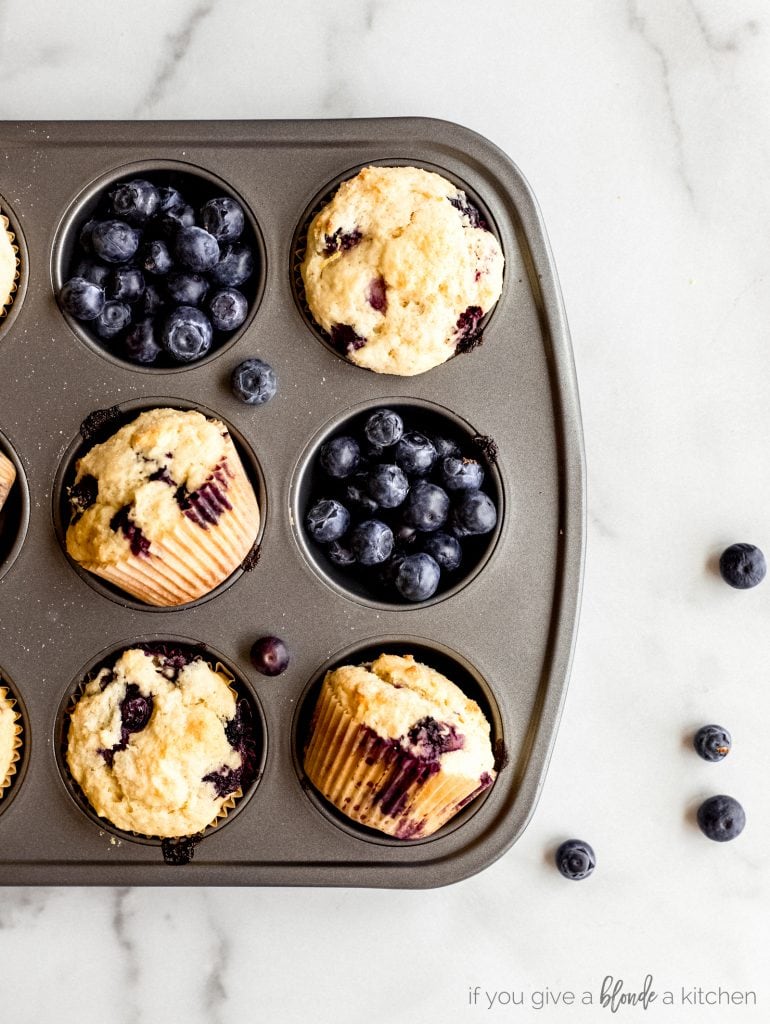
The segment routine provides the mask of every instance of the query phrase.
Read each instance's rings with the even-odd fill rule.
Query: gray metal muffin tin
[[[0,448],[18,456],[21,478],[6,514],[0,552],[0,674],[18,697],[24,718],[24,754],[14,785],[0,801],[0,884],[309,884],[421,888],[452,883],[489,865],[515,842],[531,816],[544,780],[566,692],[579,606],[585,534],[585,479],[579,404],[567,324],[545,229],[532,192],[516,166],[489,141],[451,122],[410,118],[344,121],[0,123],[0,201],[19,237],[22,261],[21,285],[9,316],[0,322]],[[380,376],[349,364],[324,345],[296,301],[292,253],[296,231],[329,187],[369,162],[414,164],[438,170],[474,195],[497,229],[507,260],[503,295],[487,322],[483,346],[415,378]],[[199,603],[176,610],[151,610],[113,595],[73,570],[55,529],[65,455],[79,444],[79,425],[92,411],[120,404],[133,409],[176,403],[210,410],[230,425],[257,462],[250,460],[267,500],[259,563]],[[165,864],[158,843],[120,833],[83,812],[61,768],[62,715],[75,688],[102,653],[148,638],[175,638],[204,643],[223,656],[262,711],[266,738],[263,775],[227,822],[206,834],[186,866]],[[301,480],[320,438],[355,410],[394,403],[437,406],[500,446],[495,470],[504,505],[499,532],[483,567],[455,592],[422,606],[389,606],[348,593],[320,573],[298,531]],[[202,363],[176,371],[142,370],[103,355],[64,319],[53,293],[69,243],[60,231],[82,216],[97,185],[176,165],[181,170],[221,179],[246,202],[264,242],[264,276],[255,313],[230,344]],[[483,702],[509,759],[492,788],[431,839],[399,842],[349,823],[316,796],[300,774],[303,724],[324,666],[362,659],[384,649],[412,652],[444,669]],[[257,354],[273,365],[280,380],[278,397],[259,409],[242,405],[230,394],[229,375],[236,363]],[[288,671],[275,679],[260,676],[248,662],[251,642],[268,632],[283,636],[293,656]]]

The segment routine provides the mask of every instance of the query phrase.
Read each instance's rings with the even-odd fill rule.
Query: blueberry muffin
[[[337,808],[354,821],[402,839],[430,836],[494,781],[495,772],[489,725],[478,705],[442,674],[408,656],[382,655],[369,665],[345,665],[326,674],[314,713],[304,761],[305,772],[314,787]]]
[[[440,175],[417,168],[371,166],[342,184],[330,202],[315,216],[308,230],[306,253],[301,268],[308,306],[316,321],[351,362],[383,374],[414,375],[430,370],[479,340],[478,322],[493,306],[501,294],[504,258],[498,241],[464,193]]]
[[[161,408],[146,411],[78,460],[75,481],[69,492],[72,518],[66,537],[67,552],[80,565],[149,605],[172,606],[192,601],[210,592],[239,566],[255,543],[261,517],[257,500],[227,428],[221,423],[198,412]]]
[[[230,686],[231,678],[220,665],[213,669],[202,657],[168,645],[139,645],[123,652],[111,668],[102,668],[88,684],[70,715],[66,753],[68,769],[95,811],[120,829],[163,839],[196,834],[225,814],[256,773],[256,745],[247,703],[238,700]]]
[[[14,464],[4,455],[0,451],[0,510],[2,510],[11,488],[15,482],[16,472]]]
[[[19,271],[18,249],[14,242],[14,236],[11,231],[8,219],[0,207],[0,319],[6,314],[7,308],[11,303],[16,290]]]
[[[0,800],[16,772],[16,764],[19,760],[21,744],[21,734],[20,717],[15,709],[15,703],[6,687],[2,686],[2,680],[0,680]]]

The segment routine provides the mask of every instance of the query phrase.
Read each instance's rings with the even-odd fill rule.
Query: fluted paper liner
[[[0,321],[6,316],[9,308],[13,301],[17,289],[20,272],[20,266],[19,249],[15,242],[15,235],[10,229],[10,222],[0,209],[0,230],[5,232],[10,241],[15,258],[15,272],[8,297],[0,297]]]
[[[0,510],[2,510],[11,488],[15,482],[16,476],[16,470],[14,464],[4,455],[0,451]]]
[[[21,716],[16,709],[16,702],[6,687],[0,685],[0,706],[9,707],[14,715],[11,761],[4,776],[0,776],[0,799],[1,801],[5,790],[10,786],[17,771],[17,765],[21,756],[21,749],[23,744],[22,735]]]
[[[216,524],[209,524],[205,530],[183,514],[176,529],[161,541],[151,540],[149,555],[134,555],[129,552],[118,562],[107,566],[81,563],[85,569],[106,580],[146,604],[163,607],[181,605],[203,597],[225,580],[239,567],[254,545],[259,529],[260,511],[251,483],[234,448],[227,454],[227,464],[230,474],[226,497],[232,508],[222,513]]]
[[[338,702],[325,681],[314,713],[310,739],[305,753],[304,766],[307,777],[317,790],[340,811],[358,823],[402,839],[426,837],[434,833],[449,820],[481,789],[479,778],[446,773],[439,769],[422,781],[417,780],[403,790],[394,813],[384,813],[381,805],[383,793],[393,788],[404,768],[399,766],[391,743],[387,748],[390,754],[383,755],[381,748],[389,741],[380,739],[366,725],[355,720]]]

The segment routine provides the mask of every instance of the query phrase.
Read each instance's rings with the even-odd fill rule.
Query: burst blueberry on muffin
[[[16,472],[14,464],[4,455],[0,451],[0,509],[1,511],[6,501],[11,488],[15,482],[16,476]]]
[[[226,579],[242,562],[255,543],[260,521],[258,502],[226,426],[195,411],[160,408],[146,411],[78,460],[76,478],[69,492],[72,518],[66,537],[67,552],[80,565],[149,605],[164,606],[179,605],[202,597]]]
[[[102,668],[88,684],[69,717],[66,758],[70,773],[95,811],[120,829],[165,839],[197,833],[223,816],[257,773],[256,743],[248,706],[233,693],[230,676],[219,666],[213,668],[200,656],[165,644],[141,645],[123,652],[111,668]]]
[[[431,835],[491,784],[496,776],[489,724],[478,705],[442,674],[408,656],[382,655],[370,665],[342,666],[326,674],[314,713],[303,765],[311,783],[336,808],[355,821],[403,840]]]
[[[350,361],[380,373],[415,375],[435,367],[479,340],[479,322],[501,295],[504,260],[500,245],[464,192],[440,175],[417,168],[371,166],[342,184],[330,202],[315,216],[308,230],[306,254],[301,268],[307,302],[313,317]]]
[[[21,744],[21,732],[20,717],[15,708],[15,703],[7,688],[2,685],[2,679],[0,679],[0,800],[16,772],[16,765],[19,759]]]

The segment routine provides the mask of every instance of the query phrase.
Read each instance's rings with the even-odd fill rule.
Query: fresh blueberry
[[[118,220],[110,220],[97,222],[92,229],[92,241],[94,253],[101,259],[108,263],[125,263],[132,259],[136,253],[141,239],[141,232],[124,221]]]
[[[366,520],[354,528],[351,534],[351,547],[359,563],[365,566],[375,565],[385,562],[391,555],[394,545],[394,539],[392,529],[380,520]]]
[[[131,322],[131,308],[125,303],[114,300],[108,300],[104,305],[99,315],[93,322],[94,328],[98,336],[105,340],[112,339],[122,332]]]
[[[450,504],[448,494],[440,487],[419,478],[412,486],[404,510],[404,521],[408,524],[423,532],[432,532],[440,528],[445,522],[449,513]]]
[[[195,273],[172,272],[167,276],[166,287],[170,299],[179,304],[197,306],[202,302],[206,295],[209,285],[205,276]]]
[[[345,478],[354,473],[360,462],[360,449],[358,444],[352,437],[342,436],[333,438],[323,444],[320,449],[319,458],[320,465],[328,476],[340,479]]]
[[[331,499],[321,499],[313,504],[306,516],[306,526],[312,538],[318,542],[324,544],[339,539],[346,531],[350,522],[350,515],[347,509],[338,501]]]
[[[151,218],[158,212],[160,205],[160,197],[157,188],[151,182],[141,179],[136,179],[129,182],[118,184],[110,195],[113,212],[117,217],[137,225],[143,224]]]
[[[253,274],[255,263],[253,252],[248,247],[241,243],[225,243],[221,248],[221,253],[219,261],[210,272],[212,280],[222,286],[239,287]]]
[[[338,541],[333,541],[327,546],[326,553],[330,560],[336,565],[343,567],[348,567],[356,563],[356,557],[351,549]]]
[[[404,425],[401,416],[397,413],[389,409],[379,409],[367,419],[364,431],[368,440],[374,445],[382,447],[388,447],[398,442],[402,438]]]
[[[719,565],[722,578],[732,587],[739,589],[750,589],[761,583],[765,576],[767,569],[764,554],[758,547],[747,543],[736,543],[727,548],[721,555]]]
[[[156,361],[162,350],[156,341],[154,323],[150,320],[144,320],[131,326],[124,339],[123,344],[126,357],[132,362],[142,365],[151,365]]]
[[[145,292],[145,281],[141,271],[136,267],[116,267],[109,280],[108,291],[110,298],[121,302],[132,303],[137,302]]]
[[[177,233],[174,244],[174,250],[176,258],[183,266],[196,273],[204,273],[212,270],[219,263],[220,253],[219,245],[215,237],[202,228],[193,226],[191,227],[181,227]]]
[[[557,868],[564,877],[573,880],[583,880],[592,874],[596,865],[596,858],[593,848],[586,842],[575,839],[570,839],[561,844],[555,854],[555,860]]]
[[[144,245],[141,251],[140,261],[142,266],[147,272],[157,276],[164,276],[170,272],[174,265],[172,257],[167,244],[162,240],[156,239],[148,242]]]
[[[174,239],[177,234],[181,229],[195,226],[195,216],[193,208],[187,204],[182,206],[175,206],[170,208],[164,212],[160,219],[160,230],[167,239]]]
[[[716,795],[703,802],[697,811],[697,818],[700,829],[708,838],[718,842],[725,842],[734,839],[743,831],[746,819],[744,810],[738,801],[728,795]]]
[[[454,456],[448,456],[442,461],[440,474],[443,485],[448,491],[477,490],[481,487],[484,479],[484,471],[480,463],[476,460]]]
[[[231,242],[237,240],[241,235],[244,229],[245,221],[243,209],[235,200],[229,197],[217,197],[206,202],[201,209],[201,221],[204,228],[220,242]]]
[[[462,559],[462,549],[458,540],[453,536],[441,530],[430,535],[424,542],[424,548],[427,553],[432,556],[442,569],[451,572],[458,568]]]
[[[285,643],[280,638],[273,636],[266,636],[259,639],[253,644],[250,655],[252,663],[259,672],[268,676],[276,676],[282,673],[287,669],[290,659],[288,650]]]
[[[693,742],[694,747],[699,756],[709,762],[720,762],[731,750],[731,737],[729,732],[720,726],[711,724],[703,726],[696,732]]]
[[[212,327],[205,315],[195,307],[182,305],[172,311],[164,324],[161,339],[162,346],[176,361],[186,363],[202,358],[209,350],[212,342]]]
[[[438,586],[440,578],[440,568],[434,559],[428,554],[422,552],[404,557],[396,569],[394,581],[397,590],[405,599],[414,602],[427,600],[434,594]]]
[[[59,295],[59,300],[64,310],[77,319],[85,321],[92,320],[98,317],[105,303],[105,294],[104,289],[84,278],[74,277],[63,285]]]
[[[395,508],[402,504],[406,498],[409,491],[409,482],[403,470],[397,465],[382,464],[374,467],[367,476],[367,489],[369,496],[381,506],[385,508]]]
[[[209,311],[212,323],[215,329],[229,332],[233,331],[245,321],[248,311],[248,302],[241,292],[233,288],[227,288],[216,292],[209,300]]]
[[[254,357],[246,360],[236,366],[231,374],[231,385],[234,395],[239,399],[247,404],[254,405],[261,405],[273,398],[277,390],[277,378],[275,372],[270,365],[258,358]]]
[[[454,509],[452,515],[452,530],[456,537],[485,534],[493,530],[497,521],[497,514],[495,506],[491,499],[482,491],[464,491]]]
[[[163,307],[163,300],[156,286],[151,282],[146,282],[144,294],[138,305],[138,313],[145,317],[150,318],[154,317]]]
[[[80,230],[78,238],[80,246],[86,254],[93,254],[94,250],[93,245],[93,230],[98,222],[94,217],[85,223]]]
[[[406,548],[412,545],[417,541],[419,534],[417,529],[413,526],[402,523],[395,528],[394,536],[397,544],[403,548]]]
[[[73,276],[82,278],[106,289],[108,280],[112,272],[112,268],[92,260],[83,260],[78,265]]]
[[[377,502],[369,496],[368,491],[367,475],[359,473],[354,476],[349,482],[346,487],[346,494],[348,499],[351,504],[359,508],[368,514],[376,511],[379,507]]]
[[[436,448],[438,461],[441,461],[450,456],[460,456],[461,454],[459,445],[455,441],[440,435],[434,435],[431,439],[434,446]]]
[[[160,186],[158,189],[159,203],[159,213],[164,214],[172,210],[176,210],[184,208],[188,205],[177,189],[169,186]]]
[[[404,434],[398,443],[396,449],[395,460],[402,469],[409,475],[426,475],[432,468],[437,456],[436,450],[431,441],[424,435],[415,431],[412,431]]]

